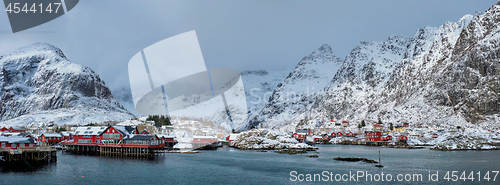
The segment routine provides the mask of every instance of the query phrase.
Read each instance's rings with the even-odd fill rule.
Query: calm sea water
[[[294,184],[311,183],[304,180],[307,174],[320,174],[326,171],[335,175],[352,174],[361,171],[366,174],[371,174],[374,179],[367,182],[365,177],[359,178],[360,182],[375,184],[388,184],[380,180],[376,182],[375,174],[383,175],[391,174],[393,180],[389,184],[409,183],[414,184],[440,184],[444,183],[455,184],[473,184],[478,183],[500,184],[500,176],[493,182],[494,173],[492,171],[500,171],[500,151],[436,151],[425,149],[413,149],[415,150],[359,146],[320,145],[317,153],[311,152],[307,154],[317,154],[319,158],[309,158],[304,154],[289,155],[270,152],[246,151],[229,148],[220,148],[216,151],[205,151],[195,154],[166,154],[154,160],[143,160],[74,155],[59,153],[57,163],[33,170],[23,171],[14,171],[3,169],[0,173],[0,184],[113,184],[275,184]],[[377,168],[372,164],[360,162],[344,162],[331,160],[335,157],[361,157],[378,160],[378,153],[380,149],[384,168]],[[453,182],[443,179],[446,171],[450,171],[450,179],[452,171],[458,171],[458,177],[465,171],[468,177],[472,170],[476,176],[474,182],[470,179]],[[406,182],[402,176],[403,182],[396,182],[397,174],[422,174],[423,181],[419,182],[410,181]],[[482,177],[489,170],[490,183],[483,179],[479,183],[476,179],[478,170]],[[428,182],[429,171],[434,174],[438,171],[438,182]],[[302,182],[290,175],[291,171],[297,171],[294,175],[305,174]],[[318,177],[314,183],[333,184],[337,181],[320,182]],[[349,179],[346,183],[355,183]],[[344,175],[344,180],[348,177]],[[323,175],[323,180],[327,180]]]

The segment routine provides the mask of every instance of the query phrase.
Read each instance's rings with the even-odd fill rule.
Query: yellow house
[[[397,126],[393,127],[392,133],[393,132],[404,132],[405,130],[405,128],[400,126]]]
[[[383,132],[383,125],[377,124],[373,124],[373,131],[376,132]]]

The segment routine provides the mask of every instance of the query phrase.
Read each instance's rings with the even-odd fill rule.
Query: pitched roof
[[[72,134],[73,133],[66,131],[61,132],[61,135],[64,136],[71,136]]]
[[[166,138],[174,138],[177,136],[162,134],[157,134],[157,135],[160,139],[161,137]]]
[[[14,136],[8,137],[0,136],[0,142],[17,143],[34,143],[34,140],[32,138],[22,137],[18,137]]]
[[[75,135],[99,135],[109,126],[84,126],[82,127],[78,127],[75,131]]]
[[[150,140],[154,138],[155,137],[157,136],[155,135],[135,135],[130,138],[124,139],[125,140]]]
[[[200,138],[207,139],[215,139],[218,137],[212,136],[193,136],[193,138],[199,138],[202,139]]]
[[[41,134],[44,135],[46,137],[62,137],[62,135],[61,134],[53,133],[49,133],[45,134]]]
[[[133,132],[135,129],[135,127],[131,126],[121,126],[114,125],[110,126],[112,127],[119,132],[120,132],[121,135],[128,136],[128,138],[132,137],[133,133]]]

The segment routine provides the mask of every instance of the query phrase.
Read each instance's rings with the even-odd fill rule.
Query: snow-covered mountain
[[[267,103],[260,113],[254,117],[249,121],[250,125],[256,126],[262,124],[263,127],[276,128],[287,125],[296,118],[305,115],[310,108],[310,106],[315,100],[315,94],[320,91],[326,86],[342,64],[342,60],[333,55],[332,49],[327,45],[320,46],[321,47],[302,59],[295,68],[274,90]]]
[[[248,109],[248,113],[249,118],[251,118],[261,111],[268,101],[272,93],[279,83],[283,81],[289,74],[289,70],[279,70],[275,71],[265,70],[254,70],[250,71],[242,71],[241,74],[245,90],[245,94],[247,102]]]
[[[35,43],[35,44],[24,47],[12,53],[0,56],[0,113],[1,125],[16,125],[20,126],[28,124],[32,122],[41,122],[59,124],[84,124],[92,122],[119,121],[129,118],[133,116],[115,100],[110,91],[105,84],[94,71],[87,67],[72,63],[68,60],[61,50],[49,44],[41,43]]]
[[[312,55],[303,59],[289,77],[278,85],[265,108],[249,122],[249,126],[261,124],[266,127],[276,129],[294,130],[299,120],[308,117],[324,122],[328,119],[347,120],[354,124],[364,120],[375,123],[379,118],[385,122],[400,123],[407,122],[413,125],[427,125],[440,124],[446,127],[468,127],[499,128],[499,103],[500,84],[498,72],[500,54],[500,31],[498,27],[500,20],[500,3],[496,3],[483,14],[467,15],[456,22],[447,22],[438,28],[426,27],[418,30],[413,37],[392,36],[382,42],[363,42],[356,46],[344,60],[337,59],[332,55],[326,57]],[[321,66],[322,73],[315,70],[321,65],[304,65],[303,60],[312,61],[330,61],[331,66]],[[304,95],[304,86],[318,83],[317,91],[310,91],[310,95]],[[298,99],[287,99],[287,93],[295,92]],[[325,84],[319,79],[330,78]]]
[[[111,92],[116,101],[121,105],[127,110],[135,116],[145,116],[136,110],[134,105],[131,91],[129,87],[118,87],[120,88],[111,89]]]

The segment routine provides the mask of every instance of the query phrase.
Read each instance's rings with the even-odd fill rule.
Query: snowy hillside
[[[254,117],[250,120],[250,125],[256,126],[262,123],[262,126],[272,128],[278,128],[286,125],[296,118],[305,116],[308,110],[315,99],[315,93],[322,91],[325,86],[327,85],[342,63],[342,60],[333,55],[331,48],[327,45],[320,46],[321,47],[302,59],[297,65],[294,70],[290,73],[286,79],[279,83],[269,99],[269,101],[258,115]]]
[[[249,118],[253,117],[262,110],[262,109],[268,101],[272,93],[279,83],[283,81],[289,74],[288,70],[275,71],[263,70],[256,70],[252,71],[245,71],[241,72],[241,74],[243,81],[249,114]]]
[[[0,93],[1,97],[0,106],[0,125],[16,125],[20,126],[28,124],[35,121],[40,122],[59,124],[84,124],[92,122],[101,122],[115,120],[124,120],[133,116],[117,102],[112,96],[110,91],[96,73],[87,67],[72,63],[68,60],[60,49],[49,44],[41,43],[36,43],[32,45],[24,47],[10,54],[0,56]]]
[[[249,122],[249,126],[261,124],[269,128],[287,130],[294,130],[299,120],[308,117],[324,123],[329,119],[347,120],[355,124],[365,120],[373,123],[380,118],[383,122],[402,123],[406,122],[413,126],[440,124],[445,128],[453,128],[457,126],[468,128],[496,129],[499,125],[500,108],[498,104],[500,89],[498,72],[499,68],[500,34],[500,5],[497,3],[483,14],[466,15],[456,22],[447,22],[439,27],[426,27],[418,30],[413,37],[392,36],[382,42],[363,42],[356,46],[344,60],[333,59],[332,66],[321,66],[322,71],[316,71],[315,65],[304,65],[302,61],[316,61],[314,57],[325,58],[314,54],[303,59],[292,73],[276,88],[270,101],[260,113]],[[316,84],[314,91],[309,91],[310,95],[304,95],[305,86]],[[288,99],[286,93],[291,93],[295,99]],[[331,78],[328,83],[324,83],[323,78]]]
[[[111,92],[116,101],[121,105],[127,110],[135,116],[141,116],[142,114],[138,112],[135,108],[132,97],[131,91],[129,87],[122,87],[120,88],[112,89]]]

